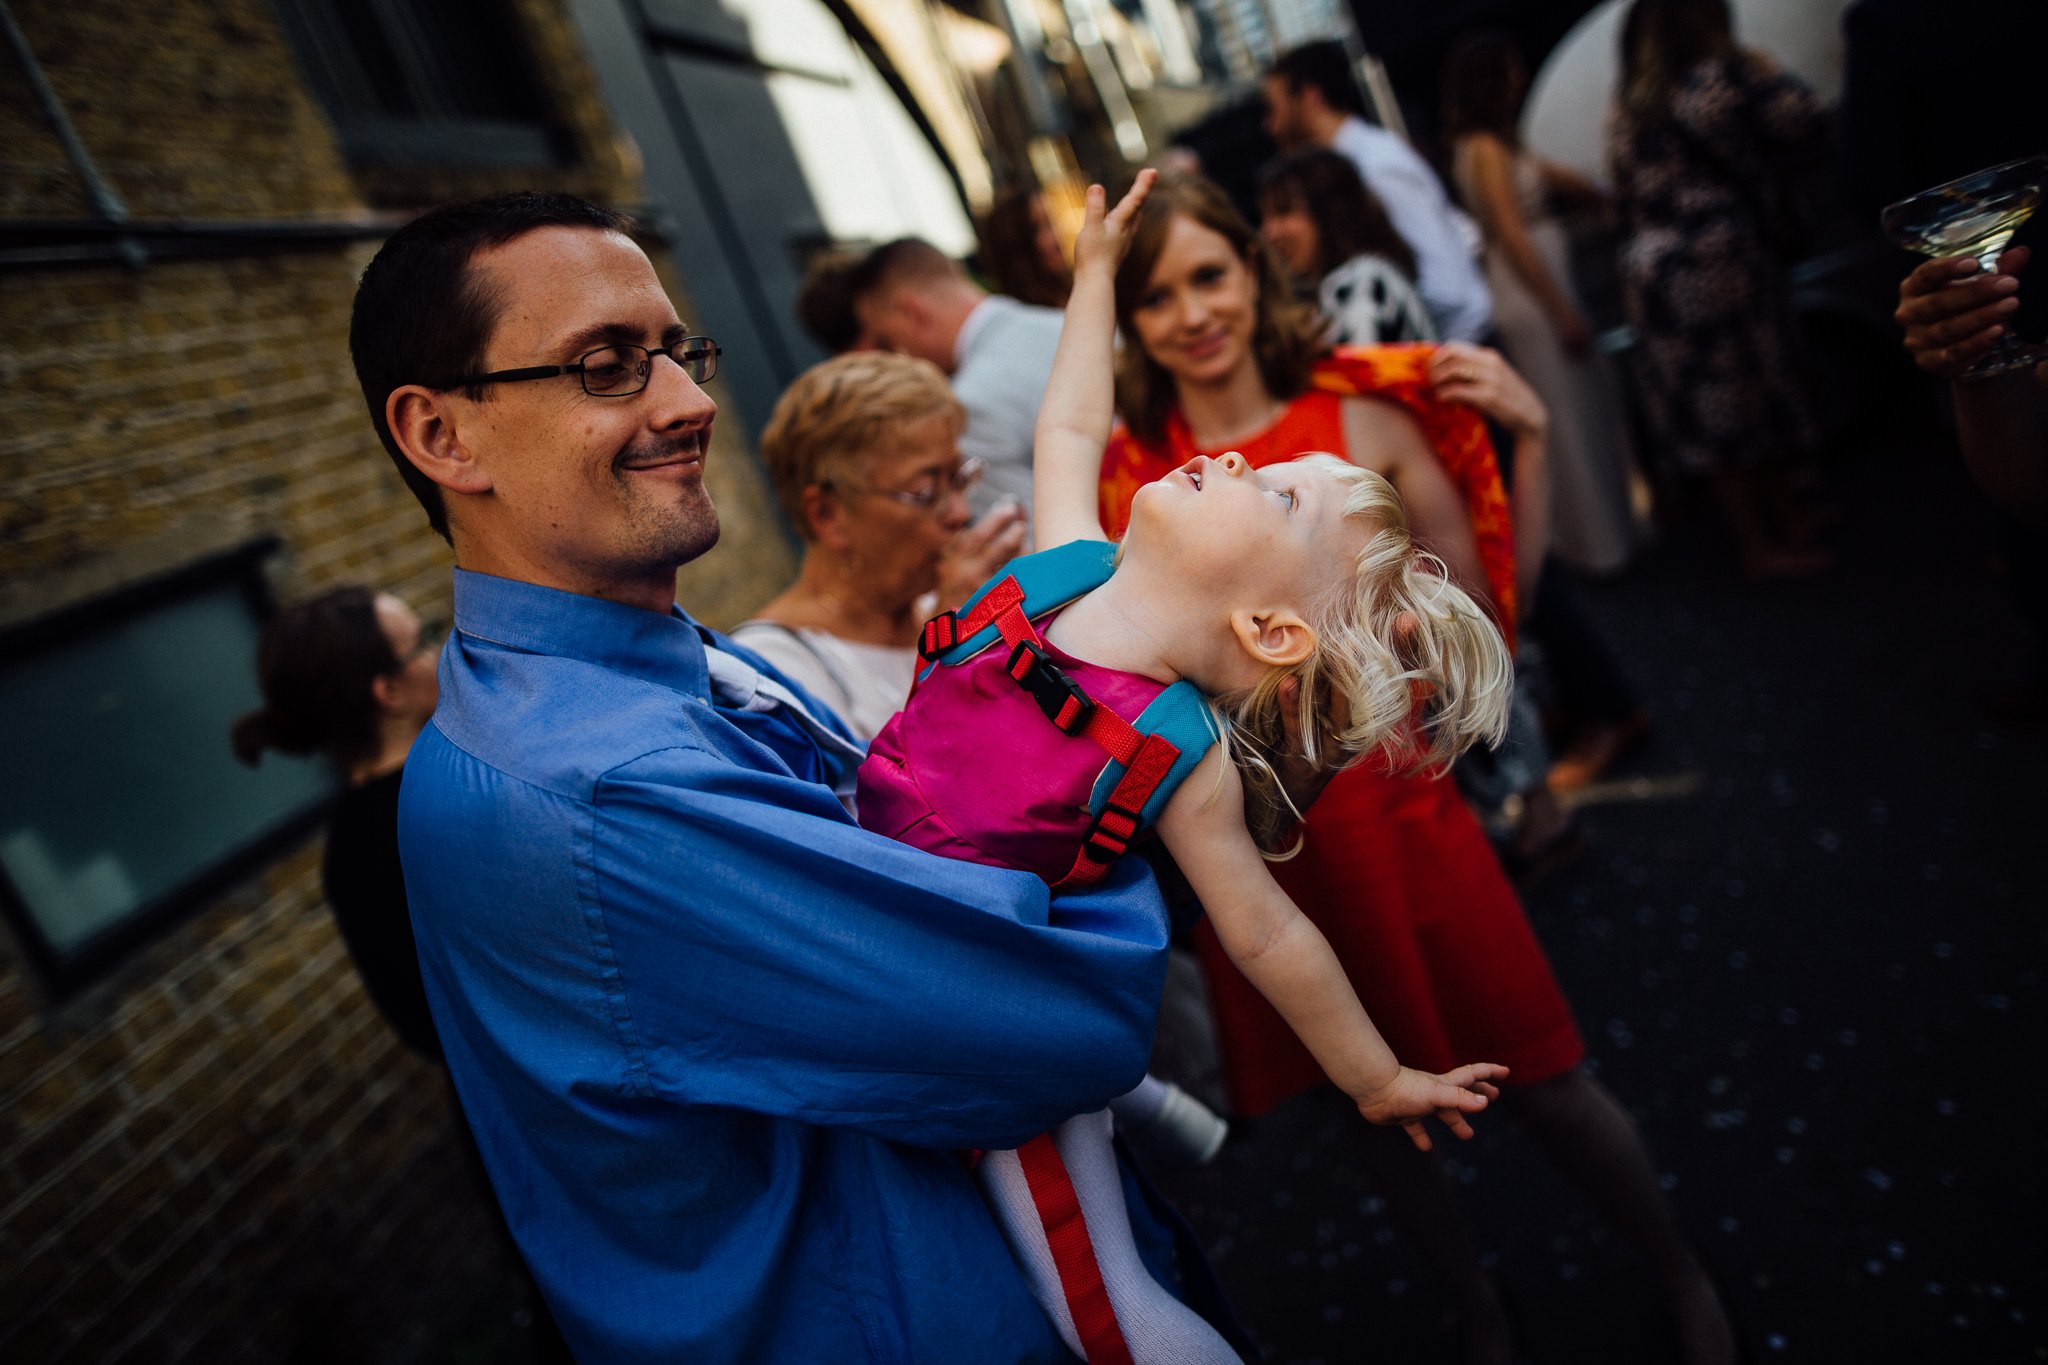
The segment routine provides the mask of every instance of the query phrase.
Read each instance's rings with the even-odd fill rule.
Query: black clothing
[[[330,819],[321,880],[337,926],[368,992],[381,1015],[411,1050],[438,1062],[442,1054],[425,995],[398,850],[397,808],[402,768],[345,792],[337,801]]]

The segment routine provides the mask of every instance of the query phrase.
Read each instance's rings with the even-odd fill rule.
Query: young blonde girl
[[[1400,498],[1382,477],[1327,454],[1255,471],[1239,455],[1197,459],[1141,490],[1111,575],[1041,624],[1045,651],[1095,698],[1130,705],[1185,679],[1212,700],[1224,734],[1168,796],[1155,825],[1236,962],[1370,1123],[1402,1126],[1419,1148],[1431,1146],[1422,1121],[1433,1115],[1461,1139],[1507,1069],[1479,1062],[1436,1076],[1402,1067],[1367,1016],[1321,934],[1276,885],[1246,827],[1244,766],[1260,784],[1268,773],[1260,744],[1287,733],[1303,759],[1326,768],[1381,754],[1402,765],[1439,766],[1475,740],[1499,736],[1511,677],[1506,651],[1492,622],[1410,539]],[[1035,780],[1032,755],[1086,742],[1058,733],[997,663],[935,666],[874,744],[861,776],[860,817],[869,827],[956,856],[1023,867],[1055,881],[1072,855],[1033,827],[1086,817],[1089,788],[1061,792]],[[1113,279],[1129,226],[1152,185],[1147,171],[1112,213],[1092,187],[1065,325],[1041,413],[1034,457],[1034,529],[1043,552],[1077,540],[1101,541],[1095,482],[1112,418]],[[1073,1179],[1121,1333],[1136,1361],[1235,1360],[1225,1343],[1145,1277],[1130,1248],[1103,1116],[1088,1115],[1065,1124],[1054,1139]],[[1034,1287],[1073,1348],[1086,1354],[1062,1281],[1014,1154],[989,1153],[979,1170]],[[942,732],[925,722],[948,704],[972,691],[978,743],[1010,754],[963,798],[956,724]]]

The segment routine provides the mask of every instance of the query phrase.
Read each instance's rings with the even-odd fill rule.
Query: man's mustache
[[[701,458],[707,445],[709,428],[709,424],[681,434],[657,436],[639,440],[620,451],[614,460],[614,468],[642,467],[662,464],[681,459]]]

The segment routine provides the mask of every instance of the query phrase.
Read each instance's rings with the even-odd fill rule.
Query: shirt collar
[[[665,615],[585,595],[457,568],[453,576],[454,628],[465,635],[522,651],[577,659],[708,701],[710,690],[702,627],[675,605]]]
[[[963,361],[984,330],[991,324],[1002,309],[1001,296],[987,295],[974,307],[963,321],[955,340],[954,355],[956,367]]]

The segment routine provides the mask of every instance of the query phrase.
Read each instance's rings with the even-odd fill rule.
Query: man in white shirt
[[[1418,289],[1446,340],[1483,341],[1492,326],[1492,301],[1475,257],[1478,231],[1452,206],[1437,174],[1403,139],[1362,119],[1362,106],[1346,53],[1339,42],[1318,42],[1297,48],[1281,56],[1264,80],[1268,132],[1284,149],[1321,145],[1349,158],[1418,258]]]
[[[1062,322],[1061,310],[1029,305],[982,290],[957,262],[921,239],[903,238],[878,247],[846,273],[844,287],[861,331],[853,344],[897,351],[928,360],[946,373],[968,417],[958,445],[963,456],[983,460],[986,470],[971,504],[977,516],[1002,499],[1014,499],[1027,513],[1030,506],[1032,441]]]

